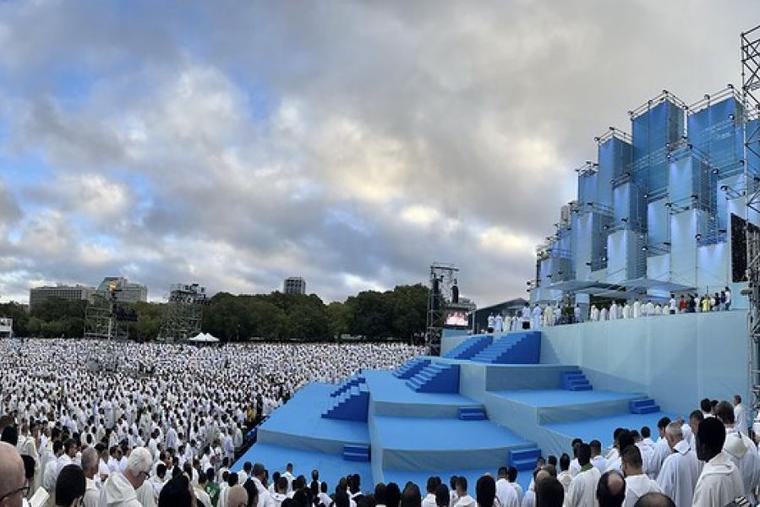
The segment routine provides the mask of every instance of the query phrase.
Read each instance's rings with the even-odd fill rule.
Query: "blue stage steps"
[[[519,471],[532,470],[536,468],[537,460],[541,455],[541,451],[538,447],[534,447],[519,449],[510,451],[508,461],[510,466],[514,466]]]
[[[415,375],[425,367],[430,364],[430,360],[422,358],[415,358],[408,361],[403,365],[393,372],[394,376],[401,379],[408,379]]]
[[[406,381],[407,386],[416,392],[435,393],[459,393],[459,365],[431,363]]]
[[[564,372],[561,375],[561,384],[563,389],[573,391],[588,391],[593,389],[592,386],[584,374],[579,370]]]
[[[503,335],[501,339],[496,340],[490,345],[472,357],[473,361],[492,364],[539,364],[540,356],[541,333],[538,331],[528,331],[526,332],[513,332]]]
[[[370,445],[345,444],[343,450],[343,458],[345,461],[364,462],[370,462]]]
[[[493,338],[488,335],[477,335],[469,338],[457,346],[446,353],[443,357],[454,359],[469,359],[471,358],[492,344]]]
[[[486,420],[487,416],[484,408],[480,407],[460,407],[458,410],[458,418],[461,420]]]
[[[331,397],[336,397],[342,393],[350,389],[351,387],[356,386],[366,381],[365,377],[359,376],[353,376],[348,379],[341,384],[337,389],[330,394]]]
[[[324,412],[320,415],[324,418],[366,422],[369,403],[369,390],[365,382],[351,387],[334,398],[331,406]]]
[[[629,408],[631,413],[636,414],[649,414],[659,412],[660,408],[653,399],[649,398],[644,399],[629,401]]]

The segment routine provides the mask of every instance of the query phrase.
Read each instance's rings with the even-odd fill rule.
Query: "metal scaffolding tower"
[[[186,285],[182,284],[176,284],[171,287],[163,323],[158,336],[158,340],[170,342],[187,340],[201,332],[202,308],[207,301],[205,289],[197,284]]]
[[[760,123],[757,116],[760,111],[760,38],[760,25],[740,34],[743,112],[744,116],[744,174],[746,189],[746,247],[747,279],[748,285],[746,292],[749,298],[748,325],[748,364],[749,386],[753,395],[753,410],[760,410],[760,229],[751,226],[751,218],[760,215],[760,183],[758,177],[760,170],[757,166],[760,159]]]
[[[456,292],[458,298],[458,290],[455,277],[459,269],[452,264],[440,263],[433,263],[430,267],[430,288],[428,301],[426,331],[426,344],[429,346],[431,355],[439,355],[441,347],[441,339],[446,307],[453,299],[453,293]]]

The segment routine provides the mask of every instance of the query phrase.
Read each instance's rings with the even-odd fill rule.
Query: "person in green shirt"
[[[206,472],[207,482],[205,489],[211,500],[212,505],[216,507],[219,499],[220,490],[220,486],[215,482],[215,474],[213,468],[209,468]]]

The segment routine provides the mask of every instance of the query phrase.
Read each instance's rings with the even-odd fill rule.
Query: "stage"
[[[656,437],[656,422],[662,417],[688,416],[702,397],[727,400],[734,394],[747,394],[745,312],[734,311],[590,323],[556,327],[537,332],[514,332],[496,338],[487,335],[444,337],[442,357],[417,357],[395,371],[365,371],[337,385],[315,383],[306,386],[259,427],[257,443],[233,465],[233,470],[239,470],[246,461],[263,463],[273,473],[292,461],[296,474],[307,475],[316,467],[332,489],[339,478],[350,473],[360,473],[364,490],[379,482],[414,480],[422,489],[428,476],[466,475],[472,484],[485,472],[495,474],[499,466],[512,465],[520,470],[518,481],[527,486],[536,456],[569,452],[572,438],[599,439],[605,447],[610,445],[615,427],[641,428],[648,425]]]

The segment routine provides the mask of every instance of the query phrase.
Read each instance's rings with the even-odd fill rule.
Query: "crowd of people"
[[[604,450],[599,440],[587,442],[576,439],[566,454],[539,458],[527,489],[520,485],[516,468],[506,466],[477,478],[472,497],[466,476],[452,476],[447,482],[434,475],[427,480],[424,493],[414,482],[407,482],[402,489],[397,483],[377,484],[371,491],[363,490],[361,476],[351,473],[331,486],[320,480],[318,469],[296,476],[294,465],[270,473],[264,464],[246,462],[240,471],[232,473],[227,455],[220,462],[204,454],[187,457],[167,445],[162,434],[157,445],[123,446],[124,454],[82,442],[79,433],[69,434],[66,424],[55,425],[51,441],[54,457],[44,467],[44,480],[53,472],[55,481],[43,487],[54,500],[49,505],[119,506],[280,507],[632,507],[671,506],[721,507],[729,505],[757,505],[760,482],[760,456],[739,397],[735,396],[734,403],[702,400],[700,409],[691,412],[688,421],[663,418],[658,421],[655,436],[648,426],[637,429],[615,428],[612,448]],[[18,435],[11,419],[6,416],[0,444],[0,505],[22,506],[22,497],[32,490],[35,479],[34,452],[37,440],[23,422]]]
[[[618,301],[614,300],[604,305],[591,304],[586,310],[578,304],[572,305],[568,301],[555,303],[526,305],[519,311],[507,316],[504,312],[491,313],[487,319],[487,328],[480,332],[497,333],[524,330],[539,330],[545,327],[567,324],[648,317],[686,313],[696,313],[726,311],[731,310],[732,296],[730,288],[726,287],[713,295],[706,293],[701,297],[697,294],[682,294],[678,296],[671,294],[669,300],[642,300],[638,298],[631,300]]]
[[[219,348],[184,345],[84,340],[27,340],[0,340],[0,427],[4,441],[13,441],[34,472],[27,471],[29,497],[41,487],[50,495],[49,505],[54,505],[56,485],[66,466],[74,463],[89,474],[87,484],[99,492],[97,502],[91,493],[85,505],[131,505],[108,501],[108,477],[112,488],[128,489],[124,480],[137,469],[154,477],[171,478],[171,472],[191,465],[202,471],[229,467],[243,443],[245,432],[292,396],[298,388],[312,381],[336,382],[363,369],[394,368],[422,352],[424,348],[398,344],[229,344]],[[146,487],[141,493],[142,506],[158,499],[158,487],[150,498]],[[159,473],[160,463],[169,471],[169,475]],[[0,498],[8,494],[0,482]]]

